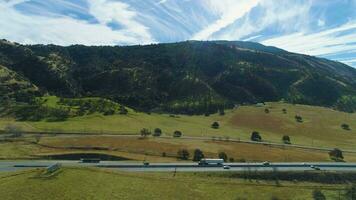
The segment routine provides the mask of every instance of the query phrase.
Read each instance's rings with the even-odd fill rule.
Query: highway
[[[230,169],[224,169],[223,166],[212,165],[206,166],[200,166],[196,163],[151,163],[147,166],[143,165],[143,163],[137,162],[109,161],[103,161],[99,163],[82,163],[79,161],[57,161],[35,160],[27,160],[22,161],[0,161],[0,172],[5,172],[48,167],[56,163],[60,163],[64,167],[93,167],[124,171],[159,172],[170,172],[174,171],[189,172],[208,172],[231,171],[311,171],[319,169],[321,170],[347,172],[356,172],[356,163],[271,163],[270,165],[266,166],[261,163],[227,163],[223,164],[230,167]],[[318,169],[314,169],[310,167],[314,166]]]

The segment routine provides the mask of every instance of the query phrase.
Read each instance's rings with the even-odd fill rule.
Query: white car
[[[264,166],[269,166],[271,164],[267,161],[266,161],[261,164]]]
[[[227,165],[225,165],[224,164],[223,169],[230,169],[231,167]]]

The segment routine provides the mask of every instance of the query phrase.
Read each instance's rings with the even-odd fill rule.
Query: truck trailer
[[[198,164],[201,165],[223,165],[224,161],[223,159],[201,159]]]

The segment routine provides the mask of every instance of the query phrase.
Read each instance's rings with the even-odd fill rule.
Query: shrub
[[[220,125],[219,124],[218,122],[214,122],[211,126],[211,128],[216,129],[218,129]]]
[[[267,107],[264,111],[266,114],[270,113],[270,111]]]
[[[184,149],[182,149],[178,151],[177,154],[179,159],[184,160],[188,160],[189,158],[189,154],[188,150]]]
[[[180,131],[174,131],[173,136],[174,137],[181,137],[182,136],[182,132]]]
[[[234,161],[235,163],[235,159],[231,157],[229,158],[229,162],[233,163]]]
[[[341,128],[348,131],[351,130],[349,125],[347,124],[343,124],[342,123]]]
[[[124,115],[128,114],[128,111],[124,106],[120,105],[119,110],[119,114]]]
[[[224,152],[220,152],[218,155],[219,158],[224,160],[225,163],[228,159],[228,157],[226,153]]]
[[[283,108],[285,109],[282,109],[283,114],[287,114],[287,109]]]
[[[155,128],[154,131],[153,136],[158,137],[160,137],[162,134],[162,130],[159,128]]]
[[[262,137],[260,136],[259,132],[255,131],[253,133],[252,131],[251,138],[252,141],[261,142],[262,141]]]
[[[151,133],[147,128],[143,128],[143,130],[142,128],[140,132],[142,137],[145,137],[151,134]]]
[[[343,161],[344,157],[343,158],[343,153],[340,149],[336,148],[335,149],[329,152],[329,155],[332,160],[337,161]]]
[[[196,149],[194,152],[193,162],[194,161],[199,161],[204,158],[204,154],[203,153],[200,149]]]
[[[295,119],[296,121],[300,123],[304,122],[303,121],[303,118],[301,116],[297,115],[296,114]]]
[[[282,138],[283,143],[286,144],[291,144],[290,137],[288,135],[284,135]]]

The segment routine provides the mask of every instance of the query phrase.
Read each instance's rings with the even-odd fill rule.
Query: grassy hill
[[[23,130],[58,132],[106,133],[119,134],[138,134],[142,128],[147,128],[152,131],[156,128],[161,128],[164,136],[171,136],[175,130],[182,131],[183,136],[195,136],[223,138],[227,137],[244,140],[250,140],[252,131],[259,131],[263,140],[271,142],[282,143],[282,135],[289,135],[293,144],[321,147],[328,147],[332,148],[337,147],[344,149],[356,149],[353,141],[356,141],[356,115],[337,111],[321,107],[288,104],[282,103],[269,103],[264,107],[250,106],[244,106],[231,110],[227,110],[223,116],[218,114],[207,116],[196,116],[178,115],[158,114],[156,113],[148,114],[137,112],[129,109],[126,115],[115,114],[106,116],[99,113],[95,113],[78,117],[70,118],[65,121],[59,122],[49,122],[45,120],[37,122],[17,122],[10,118],[2,118],[0,121],[0,129],[2,129],[8,124],[16,124],[23,127]],[[220,124],[219,130],[211,128],[211,124],[216,121]],[[301,116],[304,122],[296,122],[295,115]],[[351,130],[345,130],[340,126],[343,124],[348,124]],[[265,113],[265,108],[269,108],[269,113]],[[46,102],[51,104],[51,101]]]
[[[46,176],[40,175],[44,172],[40,170],[27,171],[14,173],[0,173],[0,195],[2,199],[36,199],[40,200],[49,199],[128,199],[224,199],[258,199],[262,200],[279,199],[301,199],[305,200],[312,199],[312,193],[314,189],[321,189],[327,198],[336,198],[340,189],[344,189],[344,185],[332,185],[302,182],[298,183],[285,182],[281,181],[277,187],[276,182],[266,181],[259,181],[257,182],[234,178],[228,178],[228,176],[209,176],[209,174],[178,173],[174,176],[170,173],[137,173],[117,172],[93,169],[65,168],[50,176]]]
[[[242,42],[214,41],[208,42],[192,41],[169,44],[162,44],[142,46],[112,47],[107,46],[89,47],[77,45],[68,47],[64,47],[52,45],[36,45],[30,46],[13,43],[3,40],[0,44],[0,64],[18,74],[40,89],[40,96],[47,93],[64,98],[69,97],[75,98],[86,97],[102,97],[142,111],[153,112],[162,111],[171,113],[200,114],[215,113],[220,110],[231,108],[236,104],[276,101],[283,99],[289,102],[341,108],[348,111],[354,111],[356,104],[353,100],[356,93],[356,70],[341,63],[304,55],[295,54],[272,47],[267,47],[256,43]],[[351,104],[341,101],[346,98],[351,100]]]

